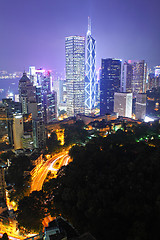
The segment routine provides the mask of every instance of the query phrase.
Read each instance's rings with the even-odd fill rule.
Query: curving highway
[[[69,163],[70,159],[69,154],[68,156],[68,151],[64,151],[66,152],[63,152],[56,154],[51,158],[46,161],[43,165],[39,166],[37,166],[32,174],[32,181],[31,188],[31,192],[34,191],[39,191],[41,190],[45,179],[47,175],[48,171],[53,171],[51,172],[55,174],[56,177],[57,172],[63,165],[67,165]]]

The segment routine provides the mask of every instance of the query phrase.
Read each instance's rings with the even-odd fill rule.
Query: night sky
[[[136,60],[141,59],[145,59],[150,67],[160,64],[160,1],[158,0],[108,0],[0,0],[0,70],[6,70],[10,72],[28,70],[29,66],[33,65],[37,68],[42,67],[60,72],[65,68],[65,37],[71,35],[78,35],[85,36],[87,31],[87,26],[88,16],[91,16],[92,26],[92,34],[97,43],[97,69],[101,63],[101,58],[106,58],[111,57],[125,60],[132,59]]]

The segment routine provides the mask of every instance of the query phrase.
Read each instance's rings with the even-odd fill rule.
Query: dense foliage
[[[0,240],[9,240],[7,233],[4,233],[2,237],[1,239],[0,237]]]
[[[46,145],[48,149],[49,154],[50,153],[53,153],[62,148],[61,144],[60,146],[60,141],[57,140],[57,136],[55,132],[52,132],[50,137],[46,140]]]
[[[28,157],[24,155],[20,155],[18,156],[13,158],[10,166],[8,169],[7,173],[6,178],[8,184],[12,184],[14,187],[14,191],[11,192],[10,196],[12,200],[17,201],[25,196],[29,194],[30,190],[30,184],[31,178],[27,171],[31,170],[30,169],[30,161]],[[26,175],[25,173],[26,171]]]
[[[30,196],[25,197],[21,200],[19,201],[18,214],[17,218],[19,225],[20,229],[22,227],[24,227],[29,230],[38,232],[43,229],[42,221],[45,216],[45,212],[44,197],[41,191],[37,192],[33,192],[32,193]]]
[[[62,125],[62,128],[65,128],[64,136],[65,140],[65,145],[68,146],[72,144],[79,143],[84,143],[88,136],[88,133],[84,128],[85,125],[84,125],[83,121],[77,120],[74,124],[70,124]]]
[[[7,162],[7,159],[10,160],[15,157],[15,156],[14,152],[10,150],[11,151],[8,151],[4,153],[0,154],[0,161]]]
[[[98,239],[108,239],[115,240],[120,239],[127,240],[138,239],[142,240],[159,239],[160,235],[159,224],[160,226],[160,148],[149,147],[145,142],[136,143],[132,133],[126,133],[119,131],[115,134],[111,135],[107,138],[97,138],[89,143],[85,146],[75,146],[71,149],[70,154],[74,160],[67,167],[63,167],[59,172],[57,179],[53,179],[45,184],[43,189],[46,195],[49,209],[53,215],[60,214],[65,217],[81,232],[89,231]]]

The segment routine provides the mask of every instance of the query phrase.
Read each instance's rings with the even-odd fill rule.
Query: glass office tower
[[[113,59],[107,58],[109,59],[102,59],[101,68],[100,90],[100,114],[102,115],[108,113],[112,113],[114,110],[114,93],[120,91],[120,87],[121,71],[121,60],[117,59]]]
[[[96,80],[96,51],[95,46],[96,48],[96,42],[92,36],[91,35],[91,22],[89,17],[88,19],[88,28],[86,42],[87,49],[86,50],[86,68],[85,87],[85,114],[91,114],[95,106],[95,94],[96,90],[95,86]]]
[[[84,114],[85,110],[85,38],[80,36],[71,36],[65,38],[65,45],[66,65],[66,80],[67,100],[67,113],[68,117],[70,116],[74,116],[79,113],[80,113]]]

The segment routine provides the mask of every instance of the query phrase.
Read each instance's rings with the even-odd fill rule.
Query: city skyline
[[[0,62],[0,70],[6,70],[10,72],[17,71],[22,71],[32,65],[62,72],[65,66],[65,37],[72,35],[76,35],[85,36],[87,29],[87,20],[89,15],[92,20],[92,26],[97,45],[97,59],[96,57],[97,68],[100,66],[102,58],[117,58],[125,60],[131,59],[136,60],[144,60],[148,63],[149,67],[159,65],[160,61],[159,47],[160,35],[157,30],[160,18],[158,11],[160,3],[156,0],[152,0],[152,4],[148,1],[137,1],[131,2],[126,0],[120,1],[116,0],[115,2],[100,0],[102,1],[92,0],[77,2],[72,0],[68,1],[53,1],[49,0],[45,1],[23,1],[17,0],[13,2],[8,1],[1,1],[0,6],[1,11],[0,18],[0,28],[2,35],[0,42],[0,51],[1,55]]]

